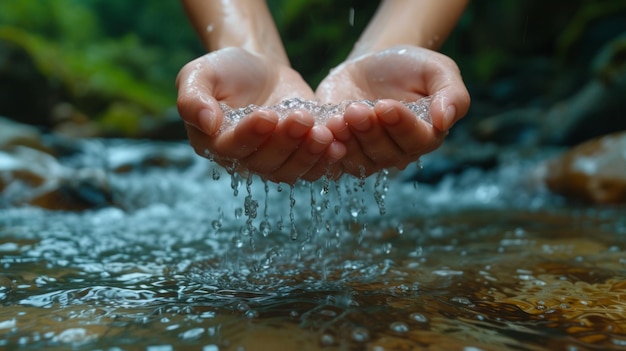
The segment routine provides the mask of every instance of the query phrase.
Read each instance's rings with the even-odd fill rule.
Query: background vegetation
[[[1,0],[0,5],[0,115],[51,128],[63,123],[78,124],[95,122],[98,126],[96,134],[142,136],[146,128],[172,117],[175,100],[174,79],[181,66],[204,52],[186,20],[178,1],[38,0]],[[527,103],[535,96],[522,91],[535,89],[543,96],[565,94],[575,80],[584,79],[584,74],[574,74],[558,89],[552,84],[545,85],[545,76],[562,72],[586,72],[589,62],[598,50],[615,32],[626,31],[624,0],[553,0],[548,2],[536,0],[504,0],[498,1],[474,0],[442,50],[458,62],[475,97],[495,100],[501,108]],[[293,64],[313,86],[331,69],[344,58],[376,9],[378,2],[350,0],[268,0]],[[508,85],[502,77],[523,76]],[[354,21],[349,20],[353,11]]]

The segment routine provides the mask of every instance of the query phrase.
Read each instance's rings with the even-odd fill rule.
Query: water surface
[[[491,172],[471,170],[432,186],[399,181],[403,175],[383,174],[364,180],[349,178],[337,183],[301,184],[294,188],[235,178],[202,159],[194,157],[186,144],[85,141],[84,152],[60,163],[65,170],[94,169],[105,173],[116,205],[83,212],[50,211],[29,207],[3,207],[0,218],[0,346],[7,349],[164,350],[411,350],[585,350],[626,349],[626,254],[626,218],[622,209],[572,206],[547,194],[531,180],[537,160],[508,155],[502,166]],[[154,166],[141,161],[157,155],[170,161]]]

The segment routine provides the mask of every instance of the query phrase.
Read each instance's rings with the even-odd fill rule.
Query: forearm
[[[264,0],[245,0],[229,1],[207,0],[181,0],[187,16],[206,49],[212,51],[227,47],[240,47],[252,53],[258,54],[288,65],[288,58],[270,12]]]
[[[398,45],[412,45],[435,50],[439,48],[455,26],[459,18],[463,12],[469,0],[383,0],[376,14],[369,24],[350,54],[351,59],[361,55],[386,49]]]

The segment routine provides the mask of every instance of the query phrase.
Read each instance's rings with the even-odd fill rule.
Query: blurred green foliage
[[[0,5],[0,41],[8,41],[26,50],[38,68],[48,79],[63,86],[67,99],[91,118],[98,118],[106,125],[128,132],[137,129],[128,119],[137,114],[158,115],[175,103],[174,79],[179,69],[187,62],[204,52],[186,19],[179,1],[46,0],[1,0]],[[516,63],[520,56],[539,56],[557,61],[563,66],[576,64],[587,56],[592,56],[601,44],[598,40],[582,40],[591,26],[626,10],[626,0],[525,0],[474,0],[441,51],[458,61],[467,82],[486,84]],[[268,0],[293,65],[314,86],[346,56],[376,10],[379,1],[341,0]],[[626,22],[622,20],[612,24],[618,27]]]

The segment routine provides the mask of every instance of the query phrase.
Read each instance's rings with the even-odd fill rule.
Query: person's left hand
[[[384,168],[394,167],[402,169],[422,155],[438,148],[447,134],[450,127],[468,111],[470,99],[455,61],[444,55],[427,49],[410,46],[399,46],[379,52],[365,55],[347,61],[336,68],[321,82],[316,91],[316,97],[323,103],[338,103],[345,100],[379,100],[373,108],[363,104],[351,104],[342,116],[336,116],[327,121],[326,125],[333,133],[336,139],[346,145],[347,153],[342,162],[343,172],[362,177],[367,176]],[[412,102],[426,96],[432,96],[430,107],[432,125],[417,118],[402,102]]]

